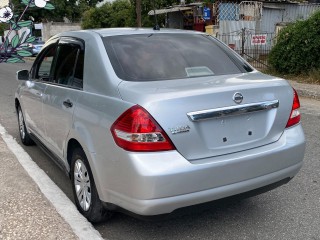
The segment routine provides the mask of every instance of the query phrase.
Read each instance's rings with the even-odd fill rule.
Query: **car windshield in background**
[[[46,43],[43,41],[34,41],[33,44],[36,45],[44,45]]]
[[[154,34],[124,35],[118,36],[104,37],[103,40],[105,46],[113,67],[118,77],[124,80],[131,81],[148,81],[165,80],[185,78],[205,76],[212,76],[241,73],[246,71],[246,67],[242,68],[243,64],[238,58],[233,55],[229,49],[209,36],[198,34],[165,34],[158,33]]]

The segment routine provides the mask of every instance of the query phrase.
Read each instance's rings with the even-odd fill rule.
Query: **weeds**
[[[262,72],[267,74],[283,78],[288,80],[292,80],[300,83],[315,84],[320,85],[320,69],[313,69],[306,73],[296,74],[283,74],[278,72],[273,69],[265,69],[267,70],[262,70]]]

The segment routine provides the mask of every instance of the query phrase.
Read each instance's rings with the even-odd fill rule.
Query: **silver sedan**
[[[260,193],[287,182],[295,176],[301,167],[305,149],[305,138],[300,122],[300,105],[298,95],[285,80],[263,74],[253,68],[237,54],[212,36],[199,32],[175,30],[127,29],[103,29],[68,32],[54,36],[46,43],[37,57],[31,70],[21,70],[16,75],[20,83],[15,96],[15,103],[18,116],[20,135],[24,145],[39,144],[70,175],[76,204],[80,212],[92,222],[104,220],[121,208],[138,215],[149,216],[170,213],[177,209],[245,193]]]

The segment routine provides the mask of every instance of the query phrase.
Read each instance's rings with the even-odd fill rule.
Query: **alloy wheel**
[[[84,211],[88,211],[91,205],[91,187],[89,173],[85,165],[81,159],[77,159],[74,166],[74,185],[76,194],[79,204],[83,210]]]
[[[23,115],[21,109],[20,109],[18,113],[19,127],[20,135],[22,139],[25,139],[25,134],[26,136],[25,129]]]

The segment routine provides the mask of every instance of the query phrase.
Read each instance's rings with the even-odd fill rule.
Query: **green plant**
[[[320,21],[320,10],[314,14],[309,19],[302,21],[298,21],[288,26],[280,32],[279,36],[278,36],[276,45],[273,47],[269,55],[269,62],[274,69],[280,73],[293,74],[307,73],[314,69],[320,69]]]

